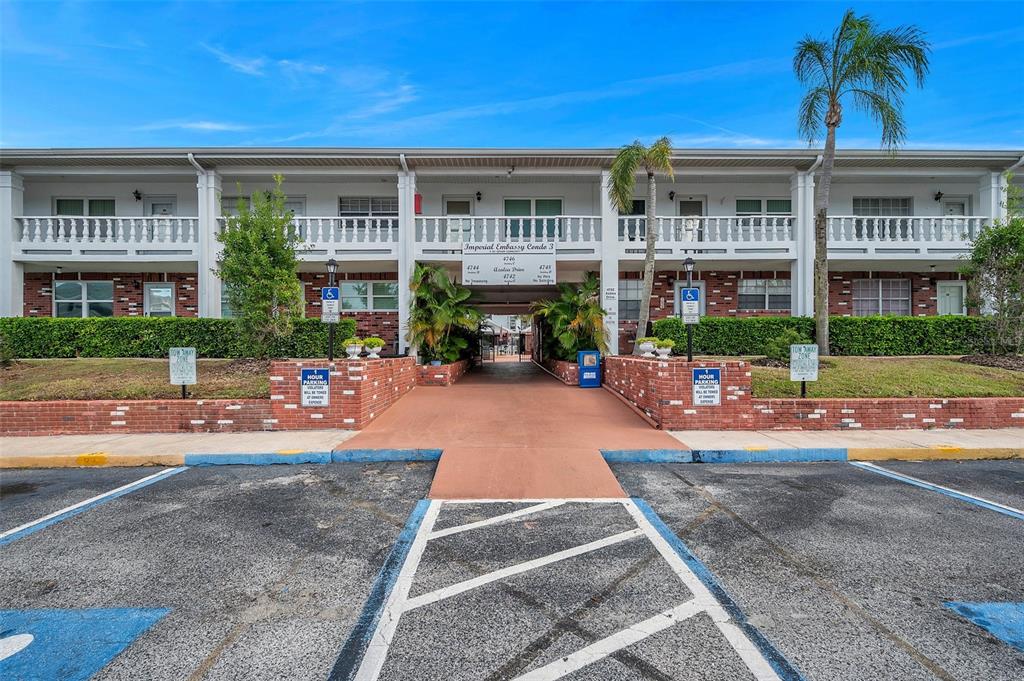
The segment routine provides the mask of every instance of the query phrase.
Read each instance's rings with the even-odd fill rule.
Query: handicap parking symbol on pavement
[[[73,681],[90,679],[137,638],[171,611],[160,608],[114,608],[109,609],[0,610],[0,678],[28,681],[58,679]]]

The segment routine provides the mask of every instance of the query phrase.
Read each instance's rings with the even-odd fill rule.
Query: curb
[[[1017,459],[1024,458],[1024,448],[965,448],[945,446],[922,448],[786,448],[774,449],[754,447],[739,449],[706,449],[684,450],[656,449],[621,450],[600,450],[603,457],[607,463],[753,463],[874,461],[897,460],[915,461],[946,460]]]
[[[17,469],[105,467],[181,466],[200,467],[222,465],[257,465],[398,462],[427,462],[440,460],[442,449],[352,449],[319,451],[284,450],[275,452],[198,453],[147,455],[113,454],[99,452],[71,454],[29,456],[0,456],[0,469]]]

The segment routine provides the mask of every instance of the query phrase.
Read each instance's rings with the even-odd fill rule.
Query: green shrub
[[[61,318],[0,318],[0,333],[7,337],[14,355],[23,358],[120,357],[138,357],[161,358],[167,356],[169,347],[196,347],[199,357],[218,358],[251,357],[257,354],[242,338],[234,321],[229,319],[114,317],[85,319]],[[318,319],[299,319],[291,335],[270,342],[270,357],[326,357],[328,329]],[[338,325],[337,332],[342,338],[355,334],[356,320],[345,318]]]
[[[956,355],[987,351],[991,333],[991,320],[981,317],[946,316],[916,317],[831,317],[830,322],[830,348],[833,355],[891,356],[909,355]],[[790,328],[805,338],[813,338],[814,324],[812,318],[772,317],[743,318],[721,317],[704,317],[694,329],[694,352],[706,355],[766,355],[771,341]],[[677,345],[686,345],[686,328],[681,319],[674,317],[655,321],[653,333],[660,338],[671,338]]]
[[[769,340],[766,345],[764,354],[769,359],[788,364],[790,357],[790,346],[794,344],[805,344],[810,343],[809,339],[802,334],[796,329],[791,328],[785,330],[773,339]]]

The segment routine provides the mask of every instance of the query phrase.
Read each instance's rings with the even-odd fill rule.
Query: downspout
[[[196,160],[194,155],[191,151],[187,153],[187,158],[191,164],[195,167],[199,175],[205,176],[207,172]]]
[[[823,162],[823,155],[819,154],[812,166],[805,172],[812,175]],[[1024,160],[1024,158],[1021,159]]]
[[[406,157],[404,153],[400,153],[399,156],[400,163],[404,172],[409,173],[409,168],[407,162]]]
[[[1016,162],[1004,170],[1004,173],[1008,173],[1013,171],[1018,168],[1024,165],[1024,156],[1020,156],[1022,157]]]

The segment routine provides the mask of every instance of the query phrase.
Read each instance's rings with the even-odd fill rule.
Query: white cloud
[[[285,59],[277,60],[277,65],[287,74],[321,74],[326,73],[328,69],[325,65]]]
[[[223,63],[227,65],[232,69],[248,75],[259,76],[265,75],[264,68],[267,62],[265,57],[246,58],[228,53],[222,49],[203,43],[201,43],[201,47],[217,57]]]
[[[963,36],[956,38],[931,44],[932,49],[937,51],[952,48],[983,42],[1001,41],[1005,38],[1009,38],[1008,42],[1018,42],[1024,39],[1024,26],[1018,26],[1018,27],[980,34]]]
[[[244,124],[216,121],[198,120],[196,121],[170,121],[156,122],[137,127],[136,130],[143,131],[184,130],[203,132],[239,132],[253,130],[256,126]]]

